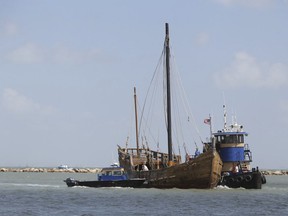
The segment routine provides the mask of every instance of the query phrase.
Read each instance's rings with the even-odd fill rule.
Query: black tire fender
[[[237,182],[242,182],[243,180],[243,176],[238,176],[237,178]]]
[[[250,182],[252,180],[252,176],[251,175],[247,175],[245,178],[245,179],[246,182]]]
[[[262,184],[265,184],[266,183],[266,179],[265,175],[262,174],[261,177]]]
[[[228,180],[229,183],[234,183],[235,181],[236,180],[232,177],[231,176]]]

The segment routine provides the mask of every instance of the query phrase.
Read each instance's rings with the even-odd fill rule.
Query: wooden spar
[[[137,153],[138,158],[140,154],[139,153],[139,141],[138,126],[138,120],[137,105],[137,98],[136,91],[136,87],[134,87],[134,100],[135,116],[135,122],[136,126],[135,124],[136,133],[136,137]]]
[[[165,25],[166,36],[165,39],[165,44],[166,62],[166,76],[167,94],[167,120],[168,144],[168,161],[169,165],[171,165],[173,164],[172,155],[172,129],[171,110],[171,101],[170,82],[170,56],[169,37],[169,26],[167,22]]]

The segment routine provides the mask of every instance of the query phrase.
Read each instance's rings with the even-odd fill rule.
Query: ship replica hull
[[[176,188],[187,189],[191,188],[204,189],[210,189],[216,187],[221,178],[222,162],[219,154],[215,151],[211,150],[201,154],[197,157],[190,160],[184,163],[179,163],[172,166],[166,166],[164,161],[156,158],[152,158],[151,155],[156,155],[156,152],[151,151],[147,150],[146,152],[147,156],[142,158],[132,154],[131,153],[133,149],[128,150],[120,147],[118,149],[120,166],[127,170],[129,178],[142,178],[146,179],[142,187],[151,188]],[[143,170],[143,165],[150,168],[152,170]],[[157,155],[166,156],[161,153],[157,153]]]

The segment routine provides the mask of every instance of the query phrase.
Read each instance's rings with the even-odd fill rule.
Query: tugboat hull
[[[230,176],[223,176],[222,181],[221,179],[220,185],[227,186],[230,188],[237,188],[254,189],[260,189],[262,188],[262,184],[265,184],[266,183],[266,179],[264,175],[260,172],[258,171],[254,171],[256,172],[253,172],[237,174]]]

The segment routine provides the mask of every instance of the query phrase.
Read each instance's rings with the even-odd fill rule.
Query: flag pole
[[[211,142],[212,140],[212,119],[210,113],[209,116],[210,128],[210,132]]]

